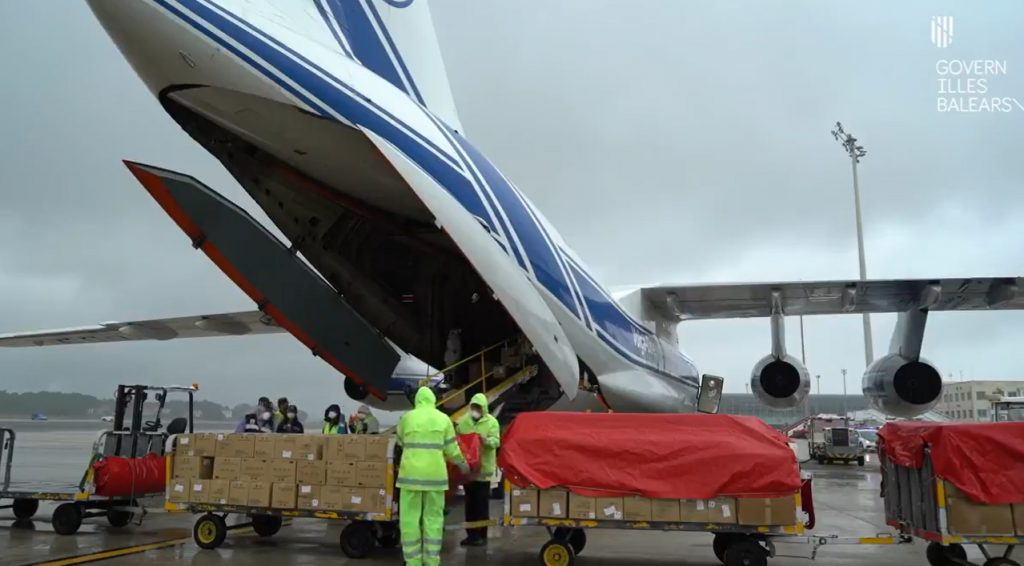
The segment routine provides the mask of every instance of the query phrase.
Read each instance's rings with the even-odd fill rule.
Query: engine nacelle
[[[751,373],[751,389],[759,400],[770,407],[778,409],[785,409],[797,406],[804,400],[810,390],[810,380],[808,371],[804,365],[794,357],[787,355],[778,358],[772,355],[768,355],[760,360],[754,367]]]
[[[877,360],[869,366],[862,379],[862,388],[865,396],[874,408],[888,415],[906,418],[915,417],[932,409],[941,397],[942,389],[942,379],[938,370],[927,360],[920,358],[916,361],[909,360],[897,354],[890,354]]]

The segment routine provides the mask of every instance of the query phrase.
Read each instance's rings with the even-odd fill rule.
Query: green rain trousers
[[[440,555],[443,541],[445,517],[443,513],[445,504],[443,491],[415,491],[403,488],[400,493],[400,516],[399,520],[401,533],[403,556],[407,566],[436,566],[440,564]]]

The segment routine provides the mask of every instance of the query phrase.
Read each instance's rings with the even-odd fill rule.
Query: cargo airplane
[[[539,367],[529,383],[553,395],[533,395],[532,399],[574,398],[581,387],[596,393],[617,411],[692,412],[700,381],[696,364],[680,350],[676,330],[681,320],[760,317],[770,319],[771,351],[752,368],[751,389],[770,407],[791,407],[803,400],[810,387],[807,369],[785,350],[783,317],[796,315],[897,312],[900,318],[888,353],[870,365],[863,378],[863,392],[881,411],[908,417],[931,409],[943,390],[940,372],[921,355],[926,318],[932,310],[1022,309],[1019,277],[987,278],[798,282],[707,285],[653,285],[612,297],[533,203],[465,135],[454,104],[427,0],[88,0],[93,12],[133,69],[180,128],[221,162],[288,239],[283,243],[233,203],[190,175],[130,161],[127,168],[188,238],[255,302],[258,311],[115,323],[60,331],[22,333],[0,337],[1,347],[288,332],[343,375],[350,397],[384,402],[404,386],[395,376],[403,352],[434,367],[444,366],[452,332],[460,332],[462,353],[470,353],[509,339],[527,345]]]

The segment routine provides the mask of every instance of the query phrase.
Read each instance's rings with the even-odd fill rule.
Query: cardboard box
[[[720,524],[737,524],[736,507],[736,502],[735,498],[719,497],[706,502],[708,508],[709,522]]]
[[[988,505],[976,503],[967,498],[947,498],[947,513],[948,529],[951,534],[970,535],[1013,535],[1015,531],[1013,511],[1010,505]]]
[[[188,503],[190,496],[192,478],[175,478],[169,483],[167,497],[168,501],[176,503]]]
[[[352,462],[336,461],[327,461],[326,466],[325,485],[351,486],[355,486],[357,468],[356,464]]]
[[[776,498],[738,498],[737,503],[737,522],[742,525],[768,526],[777,525],[793,525],[797,523],[796,501],[794,495]]]
[[[624,520],[629,521],[648,522],[652,520],[652,507],[650,498],[636,497],[627,497],[623,499],[623,516]]]
[[[363,510],[368,513],[385,513],[387,509],[386,489],[382,488],[363,488],[364,497]]]
[[[690,523],[707,523],[711,522],[707,501],[703,500],[679,500],[680,512],[680,521]]]
[[[274,450],[273,457],[278,458],[291,459],[295,459],[296,445],[296,440],[299,435],[287,434],[279,434],[274,436]]]
[[[652,521],[657,522],[681,522],[681,509],[679,500],[671,499],[656,499],[651,501],[652,513]]]
[[[187,456],[193,456],[197,457],[204,456],[213,458],[216,454],[217,435],[213,433],[195,433],[181,435],[177,437],[177,453],[181,453]]]
[[[297,498],[297,508],[308,510],[320,510],[321,485],[300,484],[298,485]]]
[[[569,493],[569,518],[574,519],[580,519],[591,520],[596,519],[596,498],[581,496],[574,493]]]
[[[346,460],[351,461],[360,462],[366,460],[367,435],[345,435],[340,437],[342,438],[343,453]]]
[[[214,479],[210,480],[203,480],[206,486],[206,502],[218,505],[225,505],[228,503],[229,491],[231,481],[222,479]]]
[[[1024,536],[1024,504],[1012,504],[1012,511],[1014,518],[1015,527],[1017,536]]]
[[[189,486],[189,503],[210,503],[209,497],[210,489],[209,482],[215,481],[210,479],[193,479]]]
[[[534,489],[525,489],[513,487],[511,493],[511,515],[517,517],[538,517],[538,490]]]
[[[394,435],[369,435],[364,437],[366,445],[364,461],[386,463],[389,455],[388,450],[389,442],[394,439]]]
[[[599,497],[595,502],[597,517],[598,520],[623,520],[623,498]]]
[[[287,483],[296,484],[296,464],[295,460],[285,459],[271,459],[267,461],[267,466],[269,470],[268,475],[271,483]]]
[[[213,478],[216,479],[233,481],[240,479],[242,459],[233,457],[225,457],[223,458],[217,457],[214,462]]]
[[[294,482],[282,483],[272,483],[271,508],[280,509],[295,509],[297,501],[297,486]]]
[[[265,508],[271,508],[271,498],[272,484],[265,481],[249,482],[248,493],[248,505],[252,507]]]
[[[538,516],[548,518],[568,518],[568,491],[560,489],[549,489],[541,491],[539,495]]]
[[[245,481],[232,481],[229,486],[228,501],[228,505],[245,506],[249,505],[249,487],[250,483]]]
[[[381,488],[386,486],[387,480],[387,464],[383,462],[356,462],[355,485],[361,487],[366,487]]]
[[[344,450],[345,445],[343,440],[347,438],[347,435],[328,435],[323,437],[323,445],[322,456],[324,460],[341,462],[346,461]]]
[[[266,434],[253,434],[252,436],[254,444],[253,457],[259,459],[267,459],[274,458],[275,439],[276,435]]]
[[[351,488],[335,485],[323,485],[320,491],[320,507],[325,510],[339,511],[343,509],[347,502],[347,497],[348,493]]]
[[[322,485],[326,483],[326,462],[322,461],[297,460],[296,465],[296,481],[301,484]]]
[[[217,458],[254,458],[254,435],[237,433],[232,434],[217,434],[216,455]]]
[[[173,459],[173,477],[180,478],[203,479],[212,479],[214,471],[214,459],[210,457],[196,457],[176,454]]]
[[[269,481],[269,470],[268,461],[264,459],[250,458],[252,459],[241,459],[238,479],[242,481],[258,482],[262,481],[264,482]]]
[[[304,435],[294,435],[294,459],[308,461],[318,461],[323,459],[323,455],[324,437],[320,436]]]

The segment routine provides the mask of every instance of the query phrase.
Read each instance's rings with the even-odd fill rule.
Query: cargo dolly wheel
[[[227,529],[225,521],[222,517],[211,513],[208,513],[201,516],[195,523],[193,532],[194,540],[199,547],[205,549],[213,549],[219,547],[225,540],[227,533]]]
[[[16,519],[21,520],[31,519],[35,515],[38,510],[39,505],[39,501],[34,499],[14,499],[12,506],[14,515]]]
[[[278,533],[282,526],[282,517],[274,515],[254,515],[251,517],[252,527],[258,536],[263,537],[271,537]]]
[[[727,542],[724,557],[724,562],[725,566],[767,566],[768,552],[757,540],[747,536],[739,536]]]
[[[738,538],[745,536],[737,533],[715,533],[712,546],[714,554],[719,561],[725,563],[725,552],[729,544]]]
[[[1011,559],[1003,557],[994,557],[986,561],[983,566],[1020,566],[1019,563]]]
[[[70,535],[76,533],[82,524],[83,516],[82,508],[77,503],[63,503],[54,510],[51,520],[51,525],[56,533],[62,535]]]
[[[544,544],[540,552],[540,562],[545,566],[570,566],[574,564],[575,558],[575,553],[570,543],[565,540],[554,538]]]
[[[111,510],[107,512],[107,519],[110,526],[117,528],[123,527],[129,524],[133,517],[133,513],[126,511]]]
[[[559,527],[554,530],[552,537],[555,539],[566,541],[572,548],[576,556],[580,555],[583,551],[587,543],[586,531],[583,529],[563,527]]]
[[[396,524],[392,523],[380,523],[378,528],[377,541],[379,545],[383,548],[389,549],[397,547],[400,543],[400,532]]]
[[[360,559],[368,557],[375,547],[376,543],[376,538],[372,524],[364,521],[353,521],[347,525],[342,531],[340,537],[340,544],[343,552],[347,557],[355,559]]]
[[[965,549],[959,544],[952,544],[945,546],[935,542],[930,542],[926,550],[926,557],[930,566],[957,566],[966,564],[967,556]]]

